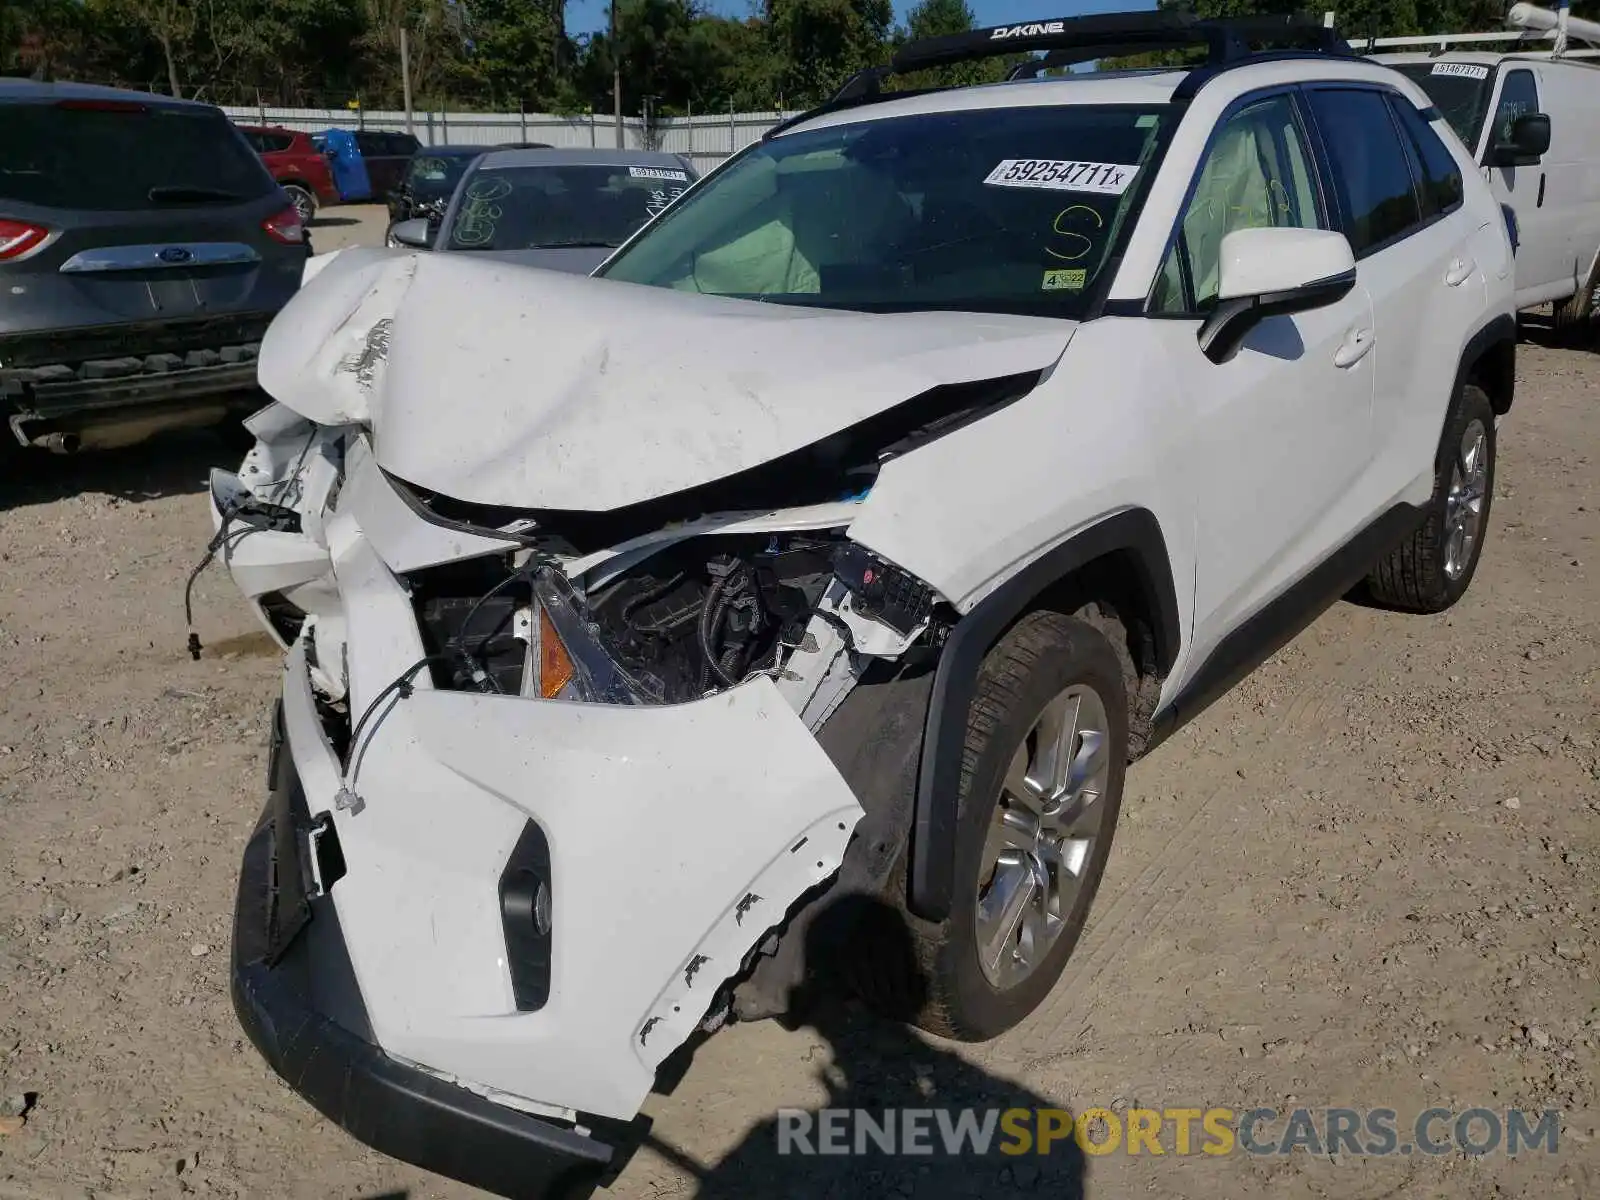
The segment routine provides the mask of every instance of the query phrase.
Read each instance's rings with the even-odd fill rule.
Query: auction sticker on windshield
[[[1446,62],[1440,62],[1433,65],[1431,74],[1436,75],[1462,77],[1478,80],[1487,79],[1490,70],[1486,65]]]
[[[995,186],[1044,189],[1120,195],[1131,185],[1138,171],[1138,166],[1065,160],[1011,159],[1001,161],[984,180],[985,184]]]
[[[642,166],[629,166],[629,176],[633,178],[664,180],[687,183],[688,176],[686,171],[673,169]]]

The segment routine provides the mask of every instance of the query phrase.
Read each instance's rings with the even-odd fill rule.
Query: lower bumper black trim
[[[292,830],[306,808],[291,762],[275,754],[273,796],[244,853],[235,918],[231,987],[234,1009],[247,1035],[275,1072],[320,1112],[366,1145],[397,1159],[515,1200],[585,1196],[607,1175],[614,1153],[612,1146],[560,1124],[509,1108],[397,1061],[311,1006],[288,968],[268,966],[269,914],[285,905],[283,891],[300,886],[298,838],[289,832],[280,851],[279,832]]]
[[[259,401],[261,394],[257,385],[257,364],[254,360],[240,363],[175,371],[163,374],[143,374],[96,380],[76,380],[55,384],[38,384],[25,388],[15,400],[17,407],[40,420],[75,414],[92,414],[120,410],[146,404],[169,404],[187,402],[223,402],[231,398]]]

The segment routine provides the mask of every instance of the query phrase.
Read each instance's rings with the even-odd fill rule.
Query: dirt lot
[[[987,1047],[939,1045],[843,1009],[793,1032],[769,1023],[734,1028],[708,1041],[671,1097],[653,1098],[654,1134],[613,1189],[617,1197],[1076,1195],[1082,1162],[1054,1159],[1012,1166],[776,1159],[770,1121],[778,1106],[1054,1103],[1065,1106],[1386,1106],[1407,1117],[1429,1106],[1564,1109],[1560,1154],[1341,1159],[1106,1155],[1088,1164],[1091,1196],[1456,1198],[1600,1195],[1596,1062],[1600,1052],[1600,625],[1599,550],[1600,358],[1528,345],[1522,357],[1520,402],[1502,431],[1500,474],[1487,550],[1472,593],[1451,615],[1429,620],[1340,605],[1233,694],[1131,773],[1117,846],[1084,943],[1049,1004],[1021,1029]],[[184,652],[181,586],[208,533],[201,487],[205,466],[234,458],[219,441],[197,435],[106,457],[54,463],[29,485],[0,484],[0,871],[0,1098],[26,1093],[26,1125],[0,1136],[0,1196],[467,1197],[467,1190],[369,1153],[278,1084],[239,1034],[227,996],[226,967],[236,859],[259,806],[265,727],[278,661],[219,571],[201,578],[196,611],[208,653],[195,663]]]
[[[354,245],[381,246],[387,221],[387,208],[378,204],[339,205],[321,211],[309,230],[314,252],[324,253]]]

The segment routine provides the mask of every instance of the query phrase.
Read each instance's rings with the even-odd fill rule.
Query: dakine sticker
[[[1044,36],[1063,33],[1065,28],[1063,20],[1045,22],[1025,23],[1007,27],[997,27],[991,31],[991,40],[1003,40],[1022,37]]]
[[[1086,284],[1087,274],[1086,269],[1053,269],[1044,272],[1042,290],[1063,290],[1082,291]]]
[[[672,181],[684,183],[688,182],[687,171],[665,168],[638,166],[629,166],[629,175],[634,178]]]
[[[1488,77],[1489,69],[1486,65],[1449,62],[1438,62],[1433,65],[1431,74],[1436,75],[1460,77],[1478,80],[1483,80]]]
[[[986,185],[1121,195],[1131,185],[1138,171],[1138,166],[1067,160],[1010,159],[1001,161],[984,180]]]

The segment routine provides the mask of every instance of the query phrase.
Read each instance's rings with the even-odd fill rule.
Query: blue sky
[[[1101,2],[1078,0],[1058,0],[1057,4],[1046,0],[969,0],[980,27],[1106,11],[1125,11],[1131,8],[1155,7],[1149,0],[1105,0]],[[609,5],[607,0],[570,0],[566,7],[566,28],[573,35],[602,29],[608,21]],[[750,0],[708,0],[711,11],[730,16],[744,16],[753,10]],[[895,0],[896,20],[902,22],[914,0]]]

